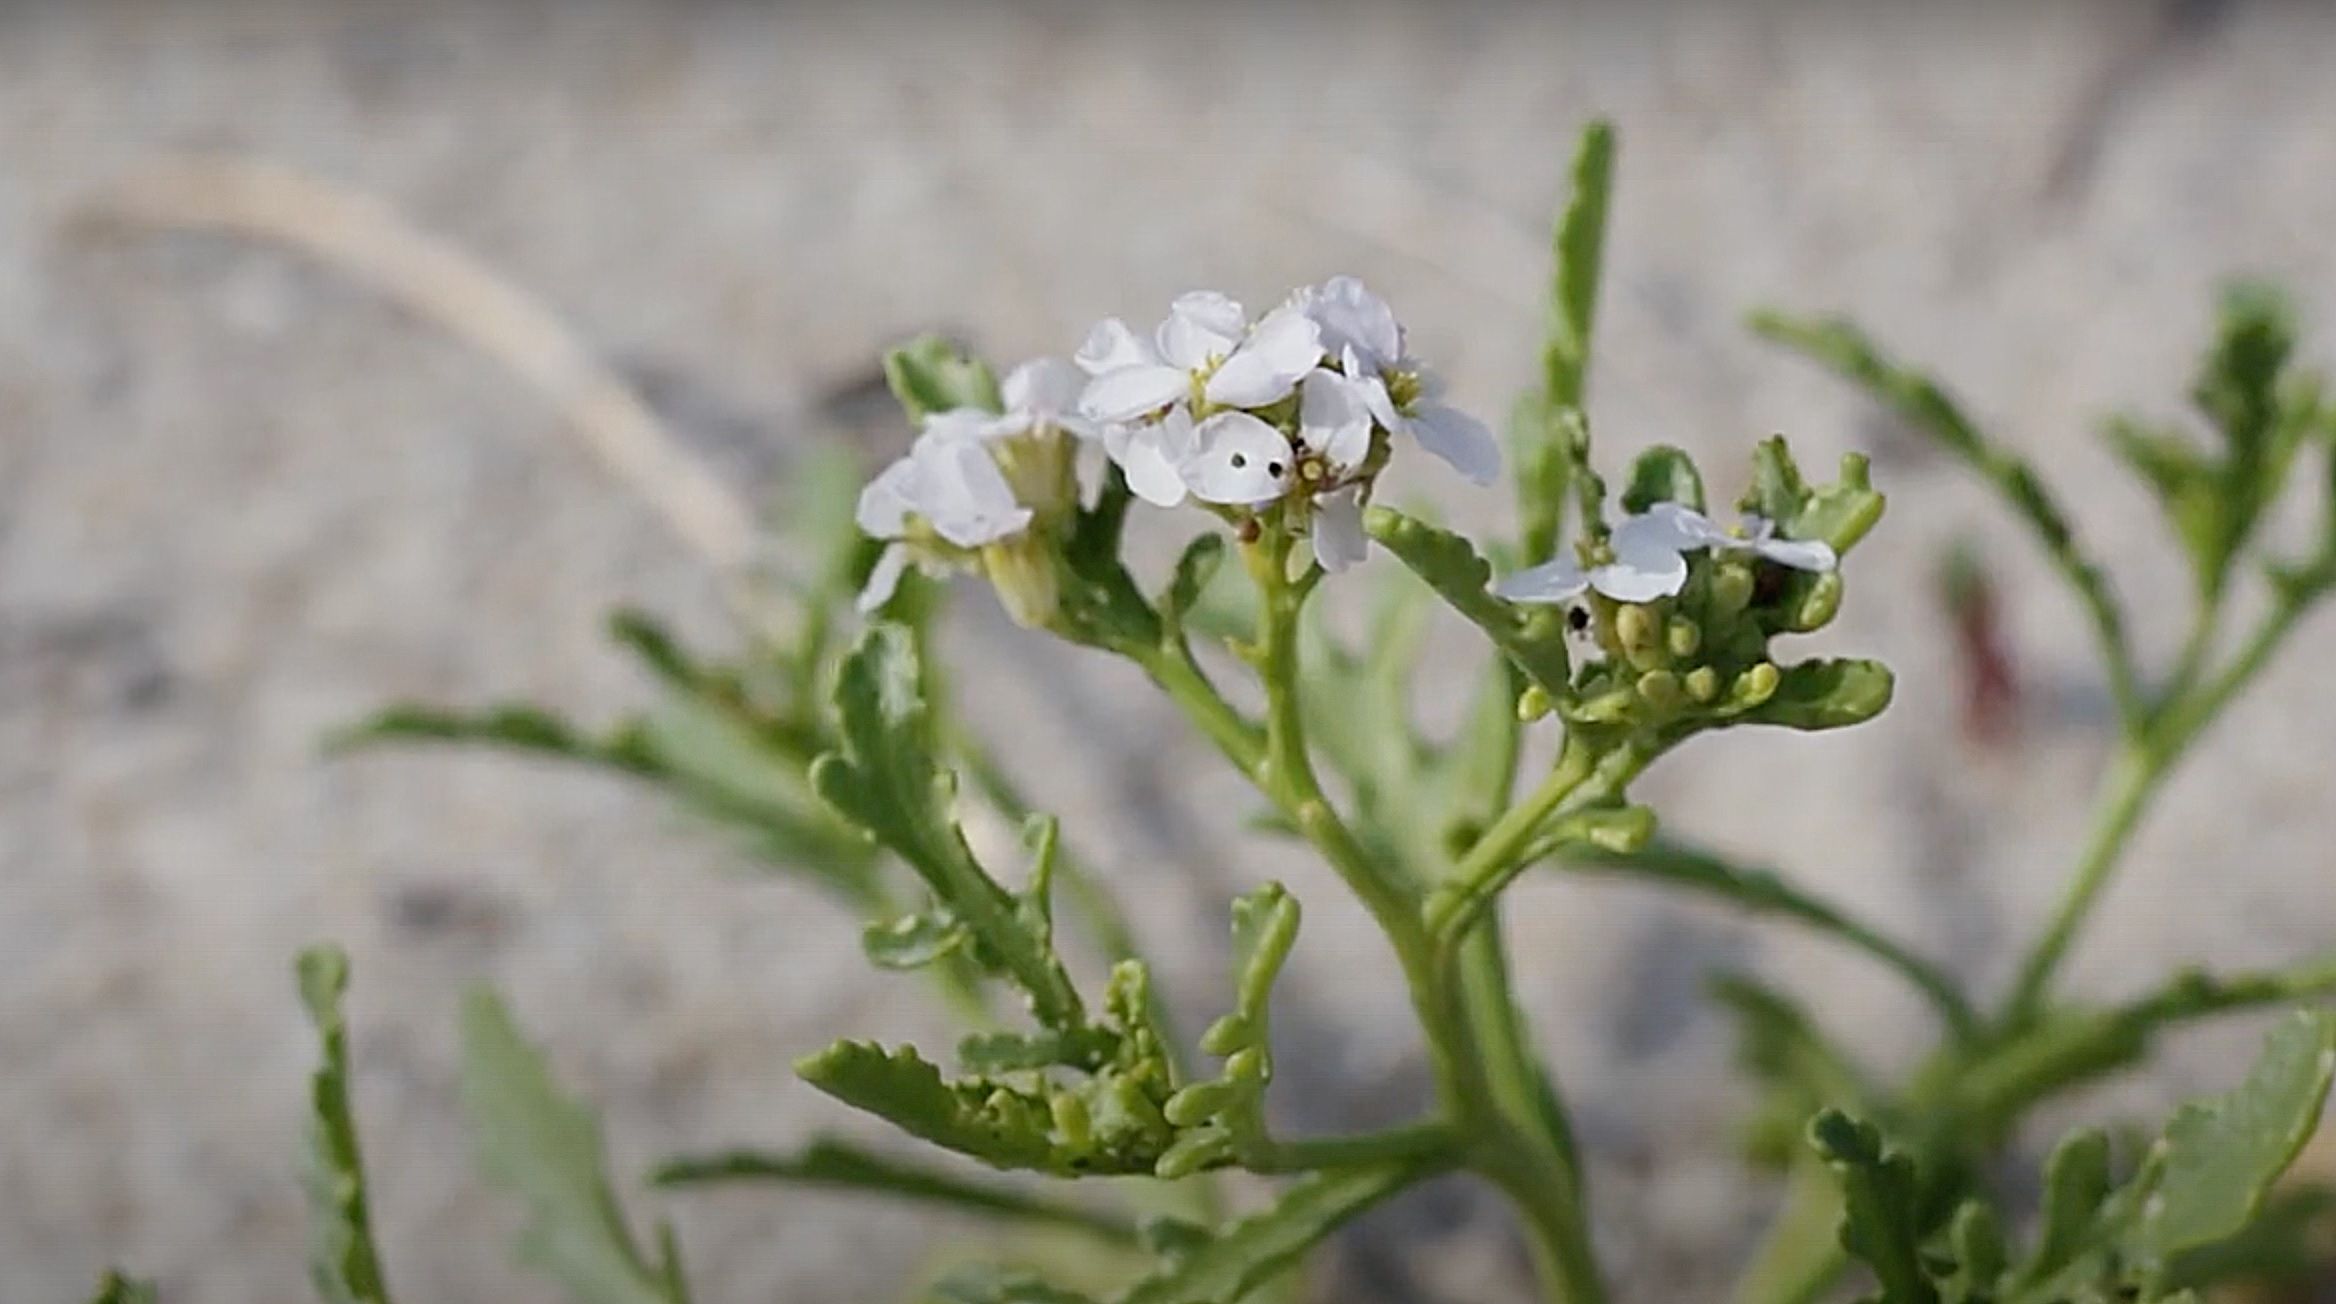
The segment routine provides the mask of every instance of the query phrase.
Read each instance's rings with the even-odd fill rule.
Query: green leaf
[[[128,1277],[115,1270],[109,1270],[103,1275],[89,1304],[158,1304],[158,1293],[151,1282]]]
[[[2336,1250],[2336,1189],[2316,1185],[2275,1191],[2248,1226],[2231,1238],[2182,1253],[2167,1266],[2168,1286],[2200,1290],[2232,1283],[2252,1283],[2270,1297],[2299,1292],[2326,1270]]]
[[[340,1007],[350,972],[346,955],[337,947],[321,946],[302,951],[295,966],[300,994],[320,1041],[320,1064],[311,1077],[306,1180],[311,1231],[310,1274],[318,1296],[332,1304],[387,1304],[389,1297],[382,1265],[372,1237],[364,1165],[350,1097],[346,1024]]]
[[[663,1187],[678,1187],[755,1182],[770,1182],[872,1194],[912,1202],[942,1205],[1001,1218],[1070,1227],[1124,1243],[1134,1243],[1137,1231],[1130,1223],[1102,1212],[1046,1199],[994,1183],[969,1180],[932,1167],[885,1156],[834,1138],[819,1138],[798,1153],[780,1154],[744,1150],[672,1159],[659,1166],[650,1180]]]
[[[1870,720],[1888,706],[1894,691],[1894,674],[1882,663],[1865,659],[1812,660],[1784,668],[1780,685],[1772,697],[1734,717],[1737,722],[1777,725],[1807,731],[1846,727]]]
[[[1811,1106],[1803,1115],[1825,1105],[1854,1106],[1864,1101],[1869,1087],[1858,1070],[1821,1030],[1800,1002],[1743,975],[1720,975],[1710,982],[1711,995],[1737,1018],[1740,1064],[1757,1079],[1795,1089]]]
[[[939,908],[902,916],[890,921],[866,925],[862,935],[863,950],[873,964],[889,969],[910,970],[930,965],[964,948],[972,938],[963,924],[943,909]]]
[[[636,774],[659,774],[661,768],[632,731],[623,729],[603,739],[593,739],[557,716],[528,704],[504,704],[476,712],[449,711],[418,704],[402,703],[386,708],[362,721],[335,731],[326,742],[328,752],[337,754],[378,743],[417,741],[484,743],[522,751],[596,763]]]
[[[1699,472],[1692,460],[1684,451],[1669,445],[1655,445],[1643,451],[1633,462],[1622,497],[1623,508],[1632,513],[1643,513],[1657,502],[1674,502],[1701,512],[1705,506],[1704,486]]]
[[[1563,615],[1554,608],[1522,609],[1490,594],[1491,568],[1465,538],[1384,507],[1372,507],[1366,514],[1366,530],[1463,616],[1478,626],[1529,679],[1557,699],[1570,696],[1570,663],[1566,652]]]
[[[2040,1224],[2036,1249],[2022,1269],[2019,1280],[2033,1286],[2063,1271],[2088,1249],[2103,1205],[2111,1193],[2110,1145],[2106,1135],[2092,1128],[2068,1135],[2054,1150],[2046,1164]]]
[[[994,412],[1003,411],[1003,402],[996,378],[986,364],[965,355],[946,339],[928,334],[886,354],[883,367],[888,384],[913,424],[932,414],[963,408],[976,408]]]
[[[1924,1267],[1921,1251],[1923,1232],[1920,1186],[1913,1162],[1902,1152],[1885,1149],[1879,1130],[1834,1109],[1826,1109],[1809,1124],[1810,1142],[1834,1171],[1842,1186],[1845,1207],[1840,1240],[1845,1249],[1873,1269],[1882,1287],[1881,1304],[1937,1304],[1939,1293]]]
[[[1029,1271],[969,1265],[953,1269],[933,1287],[930,1297],[937,1304],[1097,1304],[1092,1298],[1081,1293],[1053,1286]]]
[[[1351,1166],[1315,1174],[1289,1185],[1269,1209],[1229,1225],[1205,1243],[1192,1248],[1121,1295],[1116,1304],[1220,1304],[1241,1299],[1295,1263],[1310,1248],[1354,1216],[1433,1171],[1419,1162]]]
[[[2143,1179],[2151,1190],[2125,1242],[2129,1252],[2152,1262],[2238,1234],[2258,1212],[2273,1182],[2288,1168],[2316,1125],[2336,1067],[2336,1011],[2296,1011],[2274,1030],[2245,1082],[2228,1093],[2186,1105],[2177,1112],[2149,1160]]]
[[[1579,140],[1570,172],[1570,199],[1556,229],[1554,270],[1548,338],[1544,351],[1544,382],[1552,405],[1581,407],[1584,399],[1601,272],[1615,152],[1615,138],[1612,123],[1601,118],[1586,125]]]
[[[938,768],[930,751],[933,728],[923,696],[915,643],[906,629],[881,622],[871,626],[841,667],[836,694],[844,750],[821,756],[811,769],[811,785],[837,812],[906,861],[953,916],[963,922],[988,956],[1025,991],[1040,1022],[1054,1029],[1076,1028],[1084,1022],[1083,1005],[1044,929],[1044,912],[1000,886],[975,859],[954,817],[955,776]]]
[[[1212,532],[1195,537],[1179,557],[1171,582],[1158,603],[1159,616],[1172,632],[1181,632],[1186,618],[1200,602],[1212,580],[1220,570],[1225,555],[1224,536]]]
[[[1952,1267],[1942,1284],[1944,1297],[1952,1304],[1991,1304],[1999,1298],[1999,1288],[2008,1266],[2008,1246],[1999,1219],[1992,1208],[1980,1200],[1968,1200],[1957,1210],[1947,1233]]]
[[[637,1247],[608,1182],[599,1123],[587,1108],[562,1093],[539,1051],[524,1039],[493,992],[478,990],[470,995],[463,1010],[463,1102],[477,1140],[480,1166],[490,1180],[527,1203],[531,1221],[519,1244],[522,1256],[588,1304],[688,1304],[679,1266],[668,1237],[654,1260]]]

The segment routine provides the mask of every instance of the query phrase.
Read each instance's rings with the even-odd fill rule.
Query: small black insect
[[[1765,607],[1772,604],[1782,597],[1792,574],[1789,570],[1781,566],[1764,562],[1756,568],[1752,605]]]
[[[1569,609],[1566,618],[1568,628],[1576,634],[1588,629],[1591,623],[1591,615],[1588,608],[1577,606]]]

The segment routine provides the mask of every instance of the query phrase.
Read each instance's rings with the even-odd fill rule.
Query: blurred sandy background
[[[75,1299],[108,1260],[156,1275],[175,1304],[304,1300],[296,1147],[310,1046],[287,980],[297,945],[337,937],[354,951],[357,1081],[392,1278],[409,1301],[553,1298],[505,1263],[513,1212],[474,1180],[454,1099],[453,1008],[463,985],[491,979],[605,1113],[622,1173],[682,1146],[786,1141],[846,1120],[786,1074],[789,1058],[841,1034],[939,1035],[921,986],[870,974],[850,923],[812,891],[764,878],[621,783],[492,757],[418,752],[325,763],[317,737],[385,699],[535,697],[596,718],[648,693],[600,634],[606,608],[633,602],[719,641],[720,608],[692,559],[505,374],[364,290],[283,252],[212,236],[89,236],[70,221],[101,187],[169,150],[232,150],[370,191],[544,297],[643,389],[700,453],[756,492],[783,482],[797,449],[866,422],[852,394],[883,345],[943,325],[1002,359],[1072,347],[1086,323],[1204,283],[1264,303],[1295,283],[1352,270],[1385,291],[1467,404],[1496,419],[1530,371],[1547,224],[1579,120],[1609,112],[1624,141],[1593,408],[1609,460],[1656,438],[1688,445],[1727,495],[1753,437],[1788,429],[1811,464],[1869,447],[1893,504],[1828,644],[1884,657],[1902,673],[1899,705],[1847,735],[1722,737],[1663,766],[1645,787],[1675,828],[1784,865],[1997,985],[2079,839],[2105,727],[2082,629],[2027,547],[1981,496],[1833,383],[1738,329],[1752,304],[1854,309],[1905,355],[1932,363],[2056,480],[2113,565],[2152,666],[2169,660],[2185,584],[2147,503],[2091,436],[2112,405],[2174,412],[2219,279],[2249,269],[2295,288],[2321,362],[2336,356],[2336,20],[2326,8],[2194,1],[2169,5],[1504,7],[1000,7],[12,5],[0,11],[0,1297]],[[1617,885],[1533,882],[1515,910],[1521,981],[1596,1154],[1603,1229],[1634,1300],[1697,1299],[1754,1226],[1762,1196],[1731,1158],[1726,1032],[1697,996],[1713,965],[1749,966],[1811,997],[1885,1065],[1921,1047],[1919,1012],[1888,980],[1823,944]],[[1282,1108],[1326,1127],[1408,1109],[1421,1072],[1366,927],[1319,870],[1238,834],[1247,804],[1128,675],[1016,634],[980,599],[956,625],[985,719],[1077,838],[1131,891],[1182,1002],[1215,1009],[1222,891],[1283,874],[1308,898]],[[2168,793],[2071,974],[2086,989],[2124,991],[2177,961],[2272,964],[2336,937],[2328,763],[2336,716],[2310,630]],[[736,1193],[671,1201],[703,1300],[885,1300],[966,1224],[808,1196]],[[1348,1241],[1334,1270],[1344,1299],[1515,1298],[1515,1259],[1487,1206],[1454,1189],[1380,1216],[1417,1254]],[[2014,747],[1982,752],[1957,733],[1958,674],[1933,581],[1943,547],[1976,539],[1998,571],[2031,713]],[[2136,1109],[2223,1079],[2251,1028],[2189,1035],[2163,1074],[2087,1102]],[[1437,486],[1453,513],[1489,521],[1506,497]]]

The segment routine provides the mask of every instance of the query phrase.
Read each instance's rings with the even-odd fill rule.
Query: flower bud
[[[1806,632],[1818,629],[1829,623],[1837,612],[1843,595],[1843,584],[1839,572],[1827,572],[1813,577],[1800,601],[1788,615],[1788,628],[1796,632]]]
[[[1698,703],[1708,704],[1717,698],[1721,686],[1718,671],[1707,665],[1696,668],[1684,677],[1683,685],[1689,697]]]
[[[1635,686],[1638,696],[1649,706],[1666,713],[1677,710],[1684,702],[1683,690],[1679,677],[1671,671],[1658,669],[1647,672],[1639,677]]]
[[[1683,659],[1690,657],[1697,651],[1701,643],[1702,632],[1699,625],[1682,617],[1676,617],[1668,623],[1665,633],[1665,641],[1669,651],[1674,658]]]
[[[1024,628],[1044,628],[1054,619],[1060,600],[1055,558],[1043,535],[1025,532],[985,545],[979,550],[983,567],[1011,618]]]
[[[1219,1056],[1225,1055],[1246,1042],[1254,1035],[1247,1019],[1238,1012],[1230,1012],[1212,1023],[1202,1034],[1199,1044],[1204,1053]]]
[[[1653,611],[1643,605],[1627,604],[1617,608],[1614,620],[1616,637],[1626,660],[1636,668],[1647,669],[1659,664],[1661,655],[1661,627]]]
[[[1520,722],[1531,723],[1543,718],[1550,713],[1554,705],[1547,691],[1539,683],[1528,686],[1519,696],[1516,707],[1516,715]]]
[[[1166,1120],[1176,1128],[1191,1127],[1207,1121],[1234,1101],[1237,1093],[1234,1086],[1224,1081],[1206,1081],[1191,1084],[1181,1089],[1168,1099],[1163,1109]]]
[[[1226,1060],[1224,1068],[1225,1081],[1236,1084],[1262,1084],[1270,1079],[1270,1064],[1262,1047],[1250,1046],[1236,1052]]]
[[[1729,619],[1741,613],[1749,606],[1755,590],[1755,581],[1749,566],[1737,560],[1723,560],[1712,571],[1709,590],[1711,612],[1717,619]]]
[[[1731,691],[1731,703],[1744,708],[1756,707],[1766,702],[1774,695],[1781,683],[1781,673],[1773,663],[1763,661],[1752,666],[1737,677]]]
[[[1068,1146],[1075,1148],[1083,1147],[1089,1143],[1093,1135],[1091,1115],[1084,1101],[1077,1095],[1068,1091],[1058,1091],[1049,1098],[1049,1105],[1054,1127]]]

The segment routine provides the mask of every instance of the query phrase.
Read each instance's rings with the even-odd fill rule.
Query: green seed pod
[[[1684,677],[1683,685],[1689,697],[1698,703],[1709,703],[1717,698],[1721,686],[1718,671],[1707,665],[1696,668]]]
[[[1674,617],[1667,625],[1665,635],[1666,645],[1673,658],[1684,659],[1690,657],[1697,651],[1701,643],[1702,632],[1699,625],[1683,617]]]
[[[1731,703],[1744,708],[1758,707],[1774,695],[1781,682],[1781,673],[1772,662],[1761,662],[1749,668],[1736,678],[1731,693]]]
[[[1052,1095],[1048,1101],[1055,1129],[1071,1148],[1083,1148],[1091,1143],[1093,1136],[1092,1118],[1085,1103],[1078,1095],[1068,1091],[1061,1091]]]
[[[1637,695],[1651,707],[1665,713],[1677,710],[1685,702],[1680,677],[1668,670],[1652,670],[1640,676],[1635,685]]]
[[[1710,610],[1716,619],[1730,619],[1744,611],[1750,604],[1755,588],[1754,577],[1749,567],[1740,561],[1721,561],[1712,572],[1709,586]]]
[[[1548,715],[1554,707],[1554,703],[1545,689],[1539,683],[1527,687],[1519,696],[1516,707],[1516,714],[1519,722],[1532,723]]]

